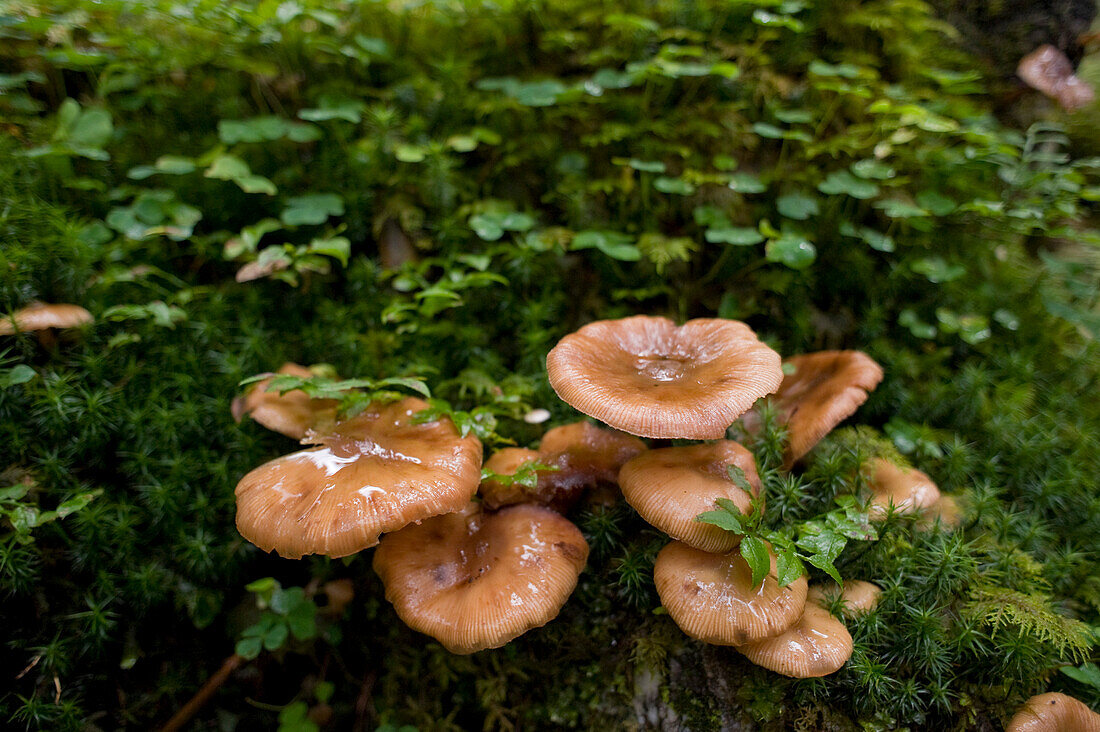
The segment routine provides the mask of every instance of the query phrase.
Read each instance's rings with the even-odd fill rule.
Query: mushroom
[[[839,670],[851,656],[853,649],[853,640],[846,627],[816,602],[808,601],[802,615],[792,627],[778,635],[758,641],[739,645],[736,649],[756,665],[786,676],[797,678],[808,678],[825,676]]]
[[[778,408],[778,420],[788,426],[789,441],[785,457],[785,467],[789,467],[808,452],[827,434],[842,421],[853,414],[868,398],[868,392],[875,389],[883,377],[883,369],[864,353],[857,351],[825,351],[794,356],[785,360],[783,365],[794,368],[793,372],[785,376],[777,392],[769,401]],[[745,429],[751,433],[757,432],[761,425],[759,414],[753,410],[742,419]]]
[[[734,441],[722,440],[717,442],[652,450],[642,453],[625,464],[619,473],[619,483],[626,501],[650,524],[691,547],[708,552],[728,552],[740,544],[740,537],[719,527],[694,520],[699,514],[715,508],[715,499],[728,498],[744,513],[750,513],[753,497],[760,493],[760,483],[752,453]],[[727,472],[730,465],[741,468],[752,489],[751,494],[735,484]]]
[[[0,335],[12,335],[18,332],[42,331],[49,329],[63,329],[76,327],[94,321],[92,314],[82,307],[71,304],[52,304],[37,302],[15,311],[8,316],[0,318]]]
[[[843,601],[846,615],[861,615],[871,612],[877,605],[882,592],[881,588],[870,582],[859,580],[844,580],[843,585],[839,587],[835,584],[810,586],[808,593],[808,603],[812,602],[827,606],[839,593]]]
[[[694,319],[679,327],[667,318],[643,316],[593,322],[566,336],[547,354],[548,379],[560,398],[582,412],[629,433],[650,438],[712,439],[724,437],[728,426],[760,397],[775,391],[782,379],[779,355],[757,339],[751,328],[738,321],[715,319]]]
[[[517,483],[506,485],[498,480],[488,479],[481,482],[479,492],[486,507],[492,509],[512,504],[526,502],[536,498],[537,492]],[[512,476],[525,464],[539,461],[540,455],[538,451],[525,448],[510,447],[497,450],[484,464],[484,469],[502,476]]]
[[[385,593],[400,618],[411,628],[433,637],[452,653],[466,654],[503,645],[532,628],[539,627],[555,618],[575,587],[589,549],[579,529],[555,511],[525,503],[486,514],[473,502],[462,512],[436,517],[384,537],[373,558],[373,567],[385,586]]]
[[[739,553],[714,554],[695,549],[679,541],[673,541],[659,552],[654,567],[654,581],[661,600],[669,615],[688,636],[710,644],[738,646],[780,634],[797,622],[806,604],[807,584],[805,577],[799,578],[786,587],[779,586],[776,574],[776,558],[769,548],[772,569],[759,586],[753,588],[751,569]]]
[[[1006,728],[1006,732],[1100,732],[1100,716],[1079,700],[1061,693],[1046,693],[1029,698],[1023,708],[1013,716]]]
[[[516,448],[503,448],[488,459],[486,468],[501,475],[512,475],[525,463],[537,461],[553,469],[539,471],[537,486],[531,489],[516,484],[506,486],[497,481],[484,481],[480,492],[487,506],[493,508],[520,502],[533,501],[563,512],[577,500],[585,489],[601,485],[615,485],[620,467],[628,460],[646,449],[644,443],[638,438],[613,430],[601,429],[587,422],[580,422],[550,429],[543,437],[538,451]]]
[[[940,491],[927,474],[913,468],[903,468],[883,458],[876,458],[871,462],[872,476],[870,483],[873,492],[870,515],[876,518],[884,517],[890,505],[900,514],[914,513],[934,507],[941,499]]]
[[[955,496],[941,494],[939,500],[924,510],[922,520],[917,524],[921,528],[928,528],[937,521],[946,528],[951,529],[958,527],[962,518],[963,510]]]
[[[1091,103],[1095,97],[1093,88],[1074,73],[1073,65],[1065,54],[1053,45],[1045,44],[1022,58],[1017,67],[1017,74],[1026,84],[1058,102],[1066,110],[1072,112]]]
[[[244,537],[266,551],[274,550],[284,557],[297,558],[313,552],[339,558],[377,544],[379,533],[397,530],[412,522],[462,509],[477,490],[481,464],[481,444],[475,436],[461,437],[449,418],[417,424],[413,416],[428,405],[415,397],[388,404],[372,403],[364,413],[336,425],[333,431],[315,439],[321,446],[289,454],[266,463],[245,475],[236,487],[238,529]]]
[[[238,423],[246,414],[266,428],[297,440],[303,440],[309,431],[320,426],[330,426],[335,423],[338,401],[329,399],[312,399],[302,390],[292,390],[282,394],[266,389],[271,382],[271,378],[258,382],[246,395],[235,398],[231,406],[232,415]],[[289,362],[282,365],[276,373],[308,378],[313,375],[309,368]]]

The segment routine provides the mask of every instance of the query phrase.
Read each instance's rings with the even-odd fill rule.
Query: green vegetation
[[[768,729],[996,729],[1029,693],[1055,688],[1099,704],[1096,635],[1100,620],[1100,399],[1098,233],[1088,224],[1100,195],[1100,161],[1075,157],[1057,124],[1014,130],[997,121],[973,61],[951,48],[950,31],[918,0],[748,0],[488,3],[67,0],[0,4],[0,311],[37,301],[81,303],[97,322],[40,342],[32,333],[0,338],[0,610],[5,632],[0,724],[18,729],[151,728],[167,720],[235,650],[249,658],[198,716],[198,728],[313,730],[329,714],[333,729],[620,728],[663,718],[698,730],[743,720]],[[755,668],[730,649],[702,648],[684,638],[659,608],[650,568],[663,540],[627,507],[581,507],[574,516],[592,545],[589,566],[559,619],[499,650],[457,657],[399,623],[370,568],[370,551],[342,560],[278,560],[245,543],[234,529],[233,485],[247,470],[294,447],[290,440],[229,416],[241,380],[291,361],[332,366],[303,385],[356,410],[357,388],[431,392],[433,408],[491,444],[533,444],[544,429],[521,420],[531,408],[549,409],[552,425],[577,419],[547,385],[543,358],[558,338],[590,320],[639,313],[742,318],[784,355],[833,347],[860,347],[882,364],[888,377],[855,418],[870,429],[839,431],[791,475],[779,471],[783,433],[768,428],[754,445],[769,506],[759,534],[843,518],[867,457],[896,449],[967,506],[962,529],[952,532],[894,514],[874,525],[877,541],[853,541],[818,564],[823,548],[796,542],[818,580],[828,568],[884,587],[879,609],[849,622],[857,647],[850,663],[831,678],[795,682]],[[355,600],[330,613],[324,582],[351,578]]]

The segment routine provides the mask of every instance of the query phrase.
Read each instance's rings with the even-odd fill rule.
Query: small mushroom
[[[941,494],[939,500],[924,510],[922,520],[917,524],[921,528],[930,528],[937,520],[944,528],[951,529],[958,527],[962,519],[963,511],[956,496]]]
[[[488,479],[481,482],[478,492],[487,508],[496,509],[506,505],[531,501],[536,497],[536,491],[527,489],[522,485],[515,483],[507,485],[497,480]],[[494,452],[484,464],[484,469],[502,476],[512,476],[525,464],[539,461],[540,455],[538,451],[525,448],[507,447]]]
[[[904,514],[914,513],[933,507],[940,501],[941,495],[939,489],[927,474],[913,468],[900,467],[886,459],[876,458],[871,462],[872,476],[870,483],[873,493],[871,501],[871,517],[882,518],[891,504],[897,512]]]
[[[18,332],[42,331],[49,329],[68,329],[94,321],[92,314],[82,307],[71,304],[52,304],[37,302],[15,311],[8,316],[0,317],[0,335],[12,335]]]
[[[506,486],[497,481],[484,481],[480,491],[487,506],[493,508],[515,503],[533,501],[563,513],[589,488],[605,485],[616,486],[619,469],[628,460],[646,449],[641,439],[616,431],[599,428],[587,422],[579,422],[551,429],[543,437],[538,451],[516,448],[504,448],[489,458],[485,467],[501,475],[512,475],[526,463],[536,461],[553,469],[538,471],[537,486],[532,489],[517,485]]]
[[[722,440],[717,442],[652,450],[642,453],[625,464],[619,473],[619,482],[625,499],[647,522],[690,547],[708,552],[728,552],[740,544],[740,537],[719,527],[694,520],[699,514],[714,509],[716,498],[726,498],[734,502],[742,513],[750,513],[753,497],[760,493],[760,483],[752,453],[734,441]],[[727,472],[730,465],[741,468],[752,490],[751,494],[736,485]]]
[[[492,513],[482,513],[475,503],[462,512],[439,516],[384,537],[372,562],[399,617],[411,628],[433,637],[452,653],[465,654],[501,646],[530,629],[540,627],[555,618],[573,590],[587,559],[588,547],[579,529],[555,511],[531,504],[514,505]]]
[[[659,552],[654,567],[654,581],[663,605],[676,623],[688,636],[710,644],[738,646],[780,634],[797,622],[806,604],[807,583],[802,576],[786,587],[780,587],[777,580],[775,555],[771,554],[771,571],[759,586],[752,587],[751,569],[738,552],[714,554],[695,549],[681,542],[673,541]]]
[[[1094,90],[1090,85],[1075,74],[1073,65],[1065,54],[1053,45],[1045,44],[1022,58],[1017,67],[1017,74],[1026,84],[1058,102],[1066,110],[1072,112],[1091,103],[1095,98]]]
[[[266,379],[255,384],[246,395],[235,398],[231,406],[232,415],[238,423],[246,414],[266,428],[297,440],[303,440],[310,430],[323,426],[330,426],[335,423],[338,401],[329,399],[312,399],[302,390],[292,390],[283,394],[266,390],[272,379]],[[276,374],[286,374],[307,378],[313,375],[309,368],[289,362],[279,368]]]
[[[1013,716],[1006,728],[1006,732],[1100,732],[1100,716],[1079,700],[1061,693],[1046,693],[1029,698],[1023,708]]]
[[[845,608],[845,615],[860,615],[868,613],[876,607],[882,592],[881,588],[870,582],[859,580],[844,580],[843,585],[839,587],[834,584],[828,585],[814,585],[809,587],[807,603],[812,602],[827,606],[838,594],[842,597]]]
[[[785,458],[785,467],[789,467],[808,452],[827,434],[842,421],[853,414],[868,398],[868,392],[874,390],[883,378],[883,369],[864,353],[857,351],[824,351],[794,356],[785,360],[783,365],[794,368],[793,372],[785,376],[777,392],[769,401],[777,407],[779,421],[787,425],[789,432],[789,442]],[[750,433],[758,432],[761,422],[758,414],[754,411],[743,417],[743,424]]]
[[[826,676],[840,669],[851,656],[853,649],[853,640],[846,627],[816,602],[807,601],[802,617],[792,627],[777,636],[737,646],[737,650],[756,665],[786,676],[797,678],[808,678]]]
[[[336,425],[333,431],[317,438],[321,446],[282,456],[255,469],[243,477],[236,487],[238,531],[247,539],[266,551],[274,550],[284,557],[295,558],[314,553],[337,557],[344,556],[377,544],[379,533],[397,530],[412,522],[462,509],[474,494],[480,478],[481,444],[475,436],[461,437],[451,420],[446,418],[427,423],[415,423],[414,415],[428,406],[421,399],[409,398],[391,404],[372,404],[364,413]]]
[[[623,319],[592,322],[562,339],[547,356],[548,378],[560,398],[580,411],[628,433],[653,438],[711,439],[724,437],[728,426],[760,397],[775,391],[782,379],[779,355],[760,341],[749,327],[739,321],[696,318],[679,327],[664,317],[636,316]]]

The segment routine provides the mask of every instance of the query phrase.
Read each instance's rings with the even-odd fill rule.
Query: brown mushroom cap
[[[1029,698],[1024,706],[1012,719],[1006,727],[1006,732],[1100,732],[1100,716],[1079,700],[1061,693],[1046,693]]]
[[[1073,65],[1065,54],[1053,45],[1045,44],[1022,58],[1017,67],[1017,75],[1028,85],[1055,100],[1067,111],[1072,111],[1089,104],[1095,99],[1095,93],[1091,86],[1075,74]]]
[[[587,559],[588,547],[581,533],[571,522],[547,508],[530,504],[514,505],[493,513],[483,513],[472,503],[464,512],[439,516],[386,536],[374,554],[373,566],[386,588],[386,596],[402,620],[413,629],[432,636],[453,653],[464,654],[500,646],[556,617],[574,588]]]
[[[500,481],[488,479],[481,482],[479,493],[487,508],[495,509],[507,505],[532,501],[536,492],[516,483],[506,485]],[[486,460],[484,469],[503,476],[512,476],[525,464],[539,461],[540,455],[539,451],[515,447],[507,447],[497,451]]]
[[[789,677],[802,678],[820,677],[833,673],[841,668],[851,656],[853,649],[853,641],[846,627],[816,602],[807,602],[804,613],[794,626],[777,636],[738,646],[737,650],[757,665]]]
[[[928,528],[938,520],[945,528],[954,529],[960,524],[963,514],[963,510],[956,496],[941,494],[939,500],[923,511],[923,519],[917,524],[921,528]]]
[[[778,420],[789,427],[789,440],[785,462],[787,468],[807,453],[827,434],[842,421],[853,414],[868,398],[868,392],[875,389],[883,377],[882,368],[864,353],[857,351],[824,351],[794,356],[784,360],[784,365],[794,366],[794,372],[785,376],[777,392],[769,401],[778,408]],[[742,420],[747,430],[754,433],[760,426],[759,416],[753,411]]]
[[[537,486],[529,489],[519,485],[506,486],[498,481],[484,481],[480,491],[487,506],[493,508],[515,503],[533,501],[563,512],[577,500],[587,488],[616,484],[619,468],[628,460],[647,448],[640,439],[615,430],[601,429],[585,421],[550,429],[543,437],[538,451],[516,448],[504,448],[489,458],[485,467],[501,475],[512,475],[526,462],[536,461],[555,469],[539,471]]]
[[[716,508],[715,499],[726,498],[734,502],[742,513],[750,513],[752,498],[760,492],[760,483],[752,453],[734,441],[723,440],[713,443],[656,449],[642,453],[625,464],[619,473],[619,483],[626,501],[650,524],[689,546],[703,551],[725,553],[740,544],[740,537],[717,526],[696,521],[696,516]],[[753,490],[752,495],[739,487],[729,478],[727,469],[731,464],[741,468]]]
[[[409,523],[463,508],[474,494],[480,478],[481,444],[475,436],[460,437],[453,423],[446,418],[423,424],[413,423],[413,415],[428,405],[420,399],[409,398],[389,404],[372,404],[364,413],[338,424],[334,431],[319,438],[322,446],[282,456],[251,471],[237,484],[237,528],[244,537],[266,551],[274,550],[284,557],[296,558],[313,553],[341,557],[377,544],[379,533],[398,530]]]
[[[726,429],[760,397],[775,391],[782,379],[779,355],[760,341],[749,327],[739,321],[696,318],[679,327],[664,317],[634,316],[627,319],[596,321],[563,338],[547,355],[548,380],[559,396],[575,408],[618,429],[643,437],[708,439],[725,437]]]
[[[670,616],[688,636],[710,644],[736,646],[780,634],[799,620],[806,604],[807,582],[803,576],[784,588],[779,587],[776,575],[775,556],[771,556],[771,571],[757,588],[751,587],[751,569],[739,553],[713,554],[696,549],[674,540],[659,552],[654,567],[654,580],[659,595]]]
[[[892,504],[897,512],[904,513],[914,513],[934,506],[940,501],[941,495],[939,489],[927,474],[913,468],[903,468],[885,459],[877,458],[871,462],[872,476],[870,483],[873,493],[871,501],[871,517],[880,517],[885,515],[888,506]]]
[[[881,588],[870,582],[859,580],[844,580],[842,587],[838,587],[834,584],[826,585],[814,585],[809,588],[807,601],[825,606],[840,593],[845,605],[845,615],[860,615],[868,613],[876,607],[882,592]]]
[[[75,327],[95,320],[90,312],[82,307],[71,304],[50,304],[38,302],[17,310],[10,315],[0,317],[0,335],[11,335],[19,331],[27,332],[56,328],[61,329]]]
[[[272,379],[266,379],[255,384],[245,396],[234,399],[231,409],[234,419],[239,422],[246,414],[266,428],[297,440],[303,440],[309,431],[323,425],[330,426],[335,423],[338,401],[329,399],[312,399],[302,390],[294,390],[283,393],[266,390]],[[306,367],[289,362],[282,365],[276,373],[308,378],[314,374]]]

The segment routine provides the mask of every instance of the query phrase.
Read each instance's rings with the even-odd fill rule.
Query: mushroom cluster
[[[499,496],[494,500],[472,501],[482,479],[482,445],[475,435],[462,436],[448,417],[423,422],[416,416],[429,405],[418,398],[373,403],[355,417],[341,418],[336,400],[312,398],[302,391],[269,392],[270,377],[233,402],[231,413],[239,421],[247,414],[263,426],[311,446],[270,461],[246,474],[237,485],[237,528],[244,537],[262,549],[295,559],[311,553],[340,558],[380,544],[372,561],[400,618],[411,628],[430,635],[455,654],[497,647],[557,616],[575,586],[589,550],[579,530],[562,515],[538,504],[563,505],[576,497],[584,486],[613,480],[621,463],[645,448],[639,439],[582,424],[555,429],[545,435],[543,452],[534,453],[551,468],[544,485],[532,495]],[[289,362],[277,372],[307,378],[311,370]]]
[[[788,470],[838,424],[853,414],[884,377],[881,367],[861,351],[832,351],[795,356],[784,361],[741,322],[698,318],[678,327],[666,318],[639,316],[592,323],[563,338],[546,358],[550,384],[565,402],[614,428],[643,437],[713,441],[643,451],[623,463],[617,478],[625,499],[643,519],[673,539],[657,554],[653,580],[667,613],[688,636],[710,644],[732,646],[756,664],[785,675],[802,678],[823,676],[839,670],[852,654],[852,639],[845,625],[824,608],[839,593],[847,614],[869,612],[877,601],[878,588],[867,582],[846,582],[842,589],[808,588],[805,576],[780,586],[775,552],[762,541],[770,571],[757,578],[739,549],[741,535],[696,519],[722,500],[744,514],[763,509],[761,486],[752,452],[725,436],[737,418],[751,435],[763,429],[762,413],[752,407],[770,394],[773,410],[790,435],[782,466]],[[872,506],[905,512],[940,509],[943,516],[954,508],[941,503],[938,489],[925,474],[884,460],[874,463]],[[538,456],[513,453],[500,456],[500,465],[516,466]]]

